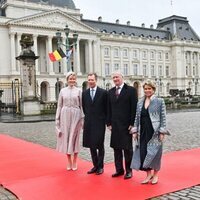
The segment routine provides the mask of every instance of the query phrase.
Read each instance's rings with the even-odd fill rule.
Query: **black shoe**
[[[100,175],[101,174],[105,171],[103,170],[105,169],[101,168],[96,171],[96,175]]]
[[[126,172],[125,176],[124,174],[124,179],[130,179],[132,176],[132,172]]]
[[[112,173],[112,177],[118,177],[124,175],[124,172],[122,170],[121,172],[117,172],[113,174]]]
[[[92,174],[97,172],[97,168],[95,167],[92,168],[92,169],[87,172],[87,174]]]

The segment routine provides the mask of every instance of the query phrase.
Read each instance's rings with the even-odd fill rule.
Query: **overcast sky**
[[[149,28],[152,23],[156,27],[158,20],[172,15],[177,15],[187,17],[190,24],[200,37],[200,0],[74,0],[76,8],[80,9],[84,19],[90,19],[97,20],[98,16],[102,16],[102,20],[108,22],[115,22],[118,18],[121,24],[126,24],[127,21],[130,21],[132,26],[141,26],[142,23],[145,23],[145,26]]]

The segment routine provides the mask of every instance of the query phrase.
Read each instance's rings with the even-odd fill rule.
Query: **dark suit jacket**
[[[124,85],[122,89],[118,98],[117,99],[115,94],[116,90],[116,87],[111,88],[108,93],[108,111],[107,126],[111,125],[112,126],[111,137],[111,141],[110,145],[112,148],[121,149],[131,149],[132,147],[132,136],[129,132],[128,128],[130,125],[134,126],[135,113],[136,115],[137,98],[136,89],[132,87],[125,84]]]
[[[98,87],[97,88],[93,102],[90,96],[90,89],[88,89],[82,93],[82,101],[83,111],[85,115],[83,133],[83,145],[84,147],[95,148],[100,148],[103,146],[105,134],[106,119],[107,107],[107,91]]]

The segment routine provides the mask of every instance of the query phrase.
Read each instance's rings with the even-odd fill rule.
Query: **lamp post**
[[[195,96],[197,95],[197,91],[198,87],[197,89],[198,85],[198,80],[199,82],[198,78],[193,78],[193,81],[195,85]]]
[[[68,26],[67,24],[65,28],[64,27],[64,32],[66,36],[66,44],[63,44],[61,40],[62,36],[61,32],[59,29],[56,33],[57,43],[59,49],[62,46],[60,45],[65,46],[66,50],[66,57],[67,67],[67,71],[73,71],[73,67],[71,65],[70,60],[70,56],[69,54],[72,46],[75,46],[76,49],[76,46],[78,38],[78,35],[75,31],[73,34],[73,39],[71,43],[70,44],[69,36],[70,30]]]
[[[161,78],[155,78],[156,84],[157,86],[158,84],[158,98],[160,95],[160,90],[161,82]]]

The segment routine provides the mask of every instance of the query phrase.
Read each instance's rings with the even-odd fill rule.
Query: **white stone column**
[[[88,49],[89,63],[88,62],[89,66],[89,72],[93,72],[93,64],[92,60],[93,58],[92,45],[92,40],[88,40]]]
[[[193,76],[193,52],[190,52],[190,70],[189,74],[192,78]]]
[[[124,69],[123,62],[123,58],[124,60],[123,53],[123,47],[120,47],[120,55],[119,53],[120,57],[119,72],[120,70],[124,75],[123,67]]]
[[[197,75],[199,78],[200,74],[200,62],[199,61],[200,55],[197,51]]]
[[[132,48],[127,49],[129,50],[129,55],[128,53],[129,57],[129,61],[128,74],[131,75],[132,73],[131,68],[132,70]],[[132,84],[132,83],[131,82],[131,84]]]
[[[105,77],[105,66],[104,53],[104,46],[103,45],[101,46],[100,47],[101,56],[100,54],[102,64],[101,65],[102,76]],[[112,72],[113,63],[113,59],[111,59],[111,70]]]
[[[48,36],[47,41],[48,39],[47,43],[48,43],[47,49],[47,53],[46,51],[48,62],[47,61],[48,65],[48,71],[50,75],[51,75],[55,74],[53,68],[53,63],[52,62],[49,58],[48,54],[52,52],[53,51],[52,46],[52,39],[53,37],[52,36]]]
[[[100,68],[99,70],[97,58],[98,54],[97,41],[93,41],[93,71],[97,73],[98,74],[102,74]]]
[[[33,37],[34,45],[33,46],[33,50],[35,54],[35,56],[38,56],[38,46],[37,41],[38,35],[34,34]],[[38,64],[38,59],[35,60],[35,65],[36,75],[39,75],[40,74]]]
[[[89,71],[89,59],[88,46],[88,42],[86,42],[84,43],[85,47],[85,72],[83,72],[87,74]]]
[[[77,73],[78,75],[82,75],[80,67],[80,39],[77,39],[76,52],[76,65]]]
[[[15,45],[15,33],[10,33],[10,42],[11,56],[11,74],[16,74],[16,59],[15,56],[16,58],[16,53],[15,48],[16,50]]]
[[[20,42],[22,34],[21,33],[17,33],[17,45],[16,43],[17,47],[17,56],[19,56],[21,52],[21,47]],[[18,60],[16,63],[17,68],[16,66],[18,72],[20,72],[20,63]]]

